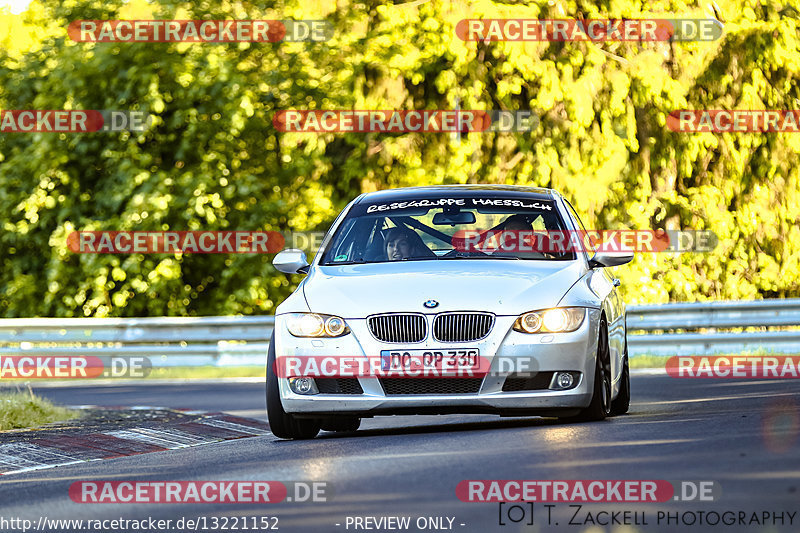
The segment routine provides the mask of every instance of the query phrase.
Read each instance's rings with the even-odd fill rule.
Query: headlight
[[[516,320],[513,326],[514,330],[525,333],[553,333],[568,332],[577,330],[583,322],[585,315],[585,308],[573,307],[567,308],[555,308],[547,310],[536,311],[523,314]]]
[[[287,328],[292,335],[298,337],[337,337],[345,335],[350,331],[343,318],[336,316],[312,313],[291,313],[286,316],[287,322]]]

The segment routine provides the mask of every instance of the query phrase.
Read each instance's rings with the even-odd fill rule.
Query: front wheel
[[[623,368],[621,378],[620,390],[616,399],[614,399],[611,405],[611,413],[614,415],[620,415],[628,412],[630,403],[630,376],[628,360],[627,345],[626,341]]]
[[[580,411],[578,415],[566,419],[569,421],[598,421],[603,420],[611,415],[611,381],[610,352],[608,344],[608,335],[605,319],[601,319],[598,337],[598,346],[596,360],[596,365],[593,388],[593,394],[591,402],[588,407]]]
[[[278,377],[274,369],[276,358],[273,336],[270,341],[267,362],[266,389],[267,415],[271,432],[279,438],[300,440],[313,438],[320,432],[321,421],[317,419],[307,419],[297,418],[283,409],[278,386]]]

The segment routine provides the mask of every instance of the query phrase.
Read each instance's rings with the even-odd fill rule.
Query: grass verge
[[[630,368],[639,369],[653,369],[651,368],[665,369],[666,361],[672,356],[641,355],[630,357],[629,362]],[[794,354],[774,353],[763,350],[754,350],[740,353],[719,353],[711,355],[701,354],[692,355],[692,357],[707,357],[711,358],[718,357],[763,357],[768,356],[783,357],[798,357],[800,354]],[[689,357],[688,355],[683,357]]]
[[[264,366],[238,366],[222,367],[203,366],[199,367],[157,367],[152,369],[147,379],[198,379],[221,378],[250,377],[265,378],[265,370]]]
[[[22,391],[0,392],[0,431],[23,428],[30,428],[53,422],[63,421],[80,417],[81,412],[56,405],[44,398],[37,396],[30,390]]]
[[[629,367],[633,369],[665,368],[665,364],[669,357],[667,356],[641,355],[629,358]]]

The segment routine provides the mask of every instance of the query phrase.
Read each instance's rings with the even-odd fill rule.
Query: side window
[[[596,248],[595,243],[593,239],[588,238],[588,233],[580,218],[578,216],[572,205],[565,199],[563,200],[567,206],[568,210],[574,221],[576,225],[583,233],[581,236],[581,240],[584,242],[586,247],[592,252],[596,252]]]

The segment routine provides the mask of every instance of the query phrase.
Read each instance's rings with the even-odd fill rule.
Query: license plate
[[[381,368],[385,371],[393,371],[440,370],[445,371],[476,370],[480,368],[479,349],[437,350],[409,349],[411,350],[381,350]]]

